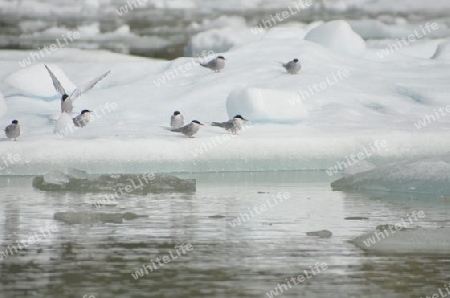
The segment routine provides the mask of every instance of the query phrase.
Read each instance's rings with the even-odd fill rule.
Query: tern
[[[171,117],[170,126],[173,128],[178,128],[183,126],[184,124],[184,117],[179,111],[175,111]]]
[[[233,134],[237,134],[238,131],[242,129],[242,123],[246,121],[248,121],[248,119],[244,118],[240,115],[239,114],[235,116],[231,120],[224,122],[212,122],[211,125],[214,126],[221,127],[228,131],[229,131]]]
[[[64,88],[58,79],[46,64],[45,66],[52,80],[54,88],[58,92],[62,95],[61,100],[61,113],[71,113],[73,109],[73,101],[78,97],[92,88],[101,80],[111,72],[109,71],[89,81],[84,83],[75,89],[70,96],[66,92]]]
[[[289,74],[297,74],[301,69],[301,65],[298,59],[296,58],[286,63],[281,62],[279,62],[283,64],[282,65],[286,70]]]
[[[201,126],[205,125],[196,120],[192,120],[190,123],[184,126],[177,128],[170,128],[169,130],[173,132],[179,132],[189,137],[189,138],[193,138],[193,135],[197,133],[199,131],[200,127]]]
[[[226,60],[223,56],[219,56],[215,58],[206,63],[200,63],[200,65],[206,68],[208,68],[212,70],[217,73],[219,73],[225,66],[225,60]]]
[[[13,120],[11,124],[6,127],[4,131],[8,139],[14,139],[14,141],[17,141],[17,139],[20,135],[20,128],[19,123],[17,120]]]

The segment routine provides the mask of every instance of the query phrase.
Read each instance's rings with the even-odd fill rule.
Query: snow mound
[[[370,171],[360,173],[339,179],[331,184],[333,190],[364,190],[368,191],[375,190],[422,193],[443,194],[450,194],[450,186],[448,182],[450,179],[450,155],[443,156],[419,160],[398,162],[377,168]]]
[[[228,114],[230,118],[234,117],[235,115],[240,114],[254,122],[290,123],[302,121],[304,119],[308,116],[308,112],[298,93],[287,91],[272,89],[249,88],[247,89],[236,90],[231,92],[227,99],[226,105]]]
[[[39,97],[53,97],[59,94],[54,87],[50,76],[47,70],[45,69],[44,64],[37,64],[18,70],[5,77],[4,82],[11,86],[16,88],[28,94]],[[59,67],[55,65],[49,64],[48,66],[59,80],[67,92],[75,89],[75,85],[70,81]]]
[[[380,231],[365,234],[355,238],[351,242],[360,248],[367,251],[381,253],[396,253],[409,254],[413,253],[428,254],[450,254],[450,228],[442,228],[433,230],[425,229],[414,229],[401,231],[397,231],[387,237]],[[378,233],[379,241],[370,242],[368,239],[372,239],[377,240],[377,235]]]
[[[444,41],[438,45],[436,51],[432,57],[432,59],[437,59],[450,60],[450,41]]]
[[[72,132],[74,132],[76,129],[73,123],[73,119],[70,115],[66,113],[62,113],[58,120],[56,121],[53,132],[60,135],[61,136],[65,136]]]
[[[359,57],[365,56],[366,51],[366,45],[363,39],[358,34],[353,31],[351,27],[346,21],[341,20],[337,20],[322,24],[307,33],[304,39],[321,45],[339,53]]]

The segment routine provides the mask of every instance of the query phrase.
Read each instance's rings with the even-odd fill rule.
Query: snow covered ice
[[[376,141],[386,140],[388,147],[373,152],[368,161],[378,165],[405,158],[417,158],[447,153],[450,149],[450,140],[441,137],[448,129],[449,117],[435,114],[439,108],[445,108],[450,87],[446,78],[450,70],[450,65],[444,58],[436,59],[418,57],[396,52],[382,60],[376,53],[381,49],[368,47],[344,20],[309,27],[308,40],[288,34],[276,38],[269,32],[258,39],[234,46],[222,55],[228,59],[225,69],[217,74],[201,68],[193,58],[179,58],[172,61],[165,61],[92,51],[61,49],[26,68],[21,68],[18,62],[25,58],[28,52],[0,51],[2,88],[6,108],[0,106],[5,124],[16,118],[21,122],[22,134],[18,144],[1,139],[0,157],[12,152],[21,155],[21,162],[5,170],[2,174],[43,174],[56,166],[80,168],[90,173],[147,171],[172,172],[327,169],[351,154],[355,154]],[[96,117],[86,128],[69,130],[65,136],[53,133],[60,100],[44,67],[45,62],[71,87],[111,69],[111,73],[89,92],[76,100],[72,118],[84,109],[94,110]],[[181,110],[187,122],[194,119],[207,123],[229,119],[240,113],[255,124],[239,136],[216,146],[208,146],[225,133],[210,126],[202,127],[195,139],[190,140],[161,128],[168,125],[173,110]],[[277,61],[289,61],[297,56],[303,67],[298,75],[288,75]],[[68,116],[57,121],[55,133],[71,125]],[[356,39],[360,47],[344,50],[342,43],[354,44]],[[439,44],[430,39],[431,46],[436,52]],[[439,53],[446,52],[446,46],[439,46]],[[341,44],[332,41],[337,36],[341,37]],[[199,148],[215,148],[198,153]],[[299,28],[291,24],[293,32],[298,32]],[[426,118],[427,113],[437,121]],[[116,105],[117,109],[107,108]]]

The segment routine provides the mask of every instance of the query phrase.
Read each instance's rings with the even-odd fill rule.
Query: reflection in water
[[[447,226],[449,200],[380,194],[374,195],[348,194],[330,191],[329,178],[320,173],[284,172],[278,173],[241,173],[194,175],[198,182],[196,194],[150,194],[146,196],[119,197],[117,205],[97,208],[92,204],[99,194],[46,193],[33,190],[30,177],[11,177],[10,185],[0,180],[0,206],[3,225],[0,229],[2,250],[13,241],[31,236],[42,227],[56,225],[58,231],[15,255],[0,261],[0,297],[81,297],[85,295],[98,297],[267,297],[266,293],[293,276],[303,274],[318,262],[327,264],[329,268],[298,285],[283,291],[282,297],[417,297],[435,293],[450,279],[449,270],[450,261],[443,257],[419,255],[376,255],[364,253],[348,241],[372,229],[378,225],[396,222],[412,210],[424,210],[428,216],[416,224],[427,229]],[[97,221],[92,223],[71,224],[53,219],[55,212],[133,213],[144,216],[131,219],[123,219],[122,223]],[[229,223],[241,213],[261,204],[279,192],[289,192],[291,198],[233,228]],[[136,279],[131,275],[158,258],[170,255],[182,243],[192,245],[193,250]],[[306,236],[306,232],[328,230],[334,234],[331,238]],[[345,220],[346,217],[367,217],[369,220]]]
[[[3,243],[13,244],[20,240],[19,238],[20,218],[20,203],[19,205],[20,200],[16,194],[16,196],[12,195],[6,195],[6,201],[4,205],[4,210],[3,215],[4,221]]]

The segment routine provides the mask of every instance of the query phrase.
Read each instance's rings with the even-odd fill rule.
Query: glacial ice
[[[446,155],[417,160],[412,160],[397,162],[382,166],[369,171],[359,173],[341,178],[331,184],[333,190],[344,191],[355,191],[359,192],[370,191],[393,191],[397,192],[450,195],[450,184],[447,182],[450,181],[450,154]]]
[[[387,147],[374,152],[368,161],[378,166],[401,159],[419,159],[431,155],[441,155],[450,151],[450,139],[441,137],[448,132],[450,117],[444,116],[428,121],[419,129],[415,124],[438,109],[447,105],[450,86],[447,81],[450,66],[445,60],[411,56],[395,53],[384,59],[372,59],[381,48],[368,48],[366,56],[360,57],[344,54],[303,39],[304,25],[288,25],[268,31],[262,39],[234,46],[226,53],[227,63],[223,72],[214,73],[199,67],[192,58],[182,57],[170,62],[111,53],[63,48],[43,58],[32,66],[18,70],[18,64],[29,52],[1,50],[0,87],[7,108],[1,118],[4,128],[13,119],[20,120],[22,133],[18,142],[7,142],[5,137],[0,137],[0,158],[12,153],[20,155],[21,159],[0,174],[23,174],[40,175],[58,168],[82,168],[91,174],[105,173],[180,172],[293,170],[323,170],[332,167],[352,154],[356,154],[377,140],[386,140]],[[252,128],[237,136],[219,144],[217,140],[228,132],[209,126],[203,126],[193,140],[163,129],[174,110],[180,110],[188,122],[194,119],[207,123],[229,119],[239,113],[253,122]],[[74,102],[74,113],[56,121],[60,115],[60,101],[42,64],[46,63],[56,72],[58,68],[74,82],[83,82],[111,69],[111,73],[99,85]],[[87,126],[70,133],[61,138],[53,133],[55,125],[60,133],[82,109],[94,110],[96,119]],[[288,75],[278,61],[288,61],[299,57],[303,67],[298,75]],[[14,73],[17,82],[33,81],[27,85],[10,85],[3,78],[10,78]],[[422,43],[431,54],[438,41],[423,39]],[[337,72],[347,70],[350,76],[337,79]],[[293,106],[289,101],[294,94],[297,98]],[[411,45],[411,52],[424,50]],[[312,92],[321,83],[325,88]],[[111,103],[115,103],[118,109],[110,110]]]
[[[358,162],[348,167],[343,171],[345,175],[354,175],[363,172],[372,170],[376,168],[376,166],[372,163],[365,160],[359,160]]]

